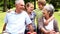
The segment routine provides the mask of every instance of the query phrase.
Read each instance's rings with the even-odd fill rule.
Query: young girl
[[[34,30],[32,31],[30,28],[29,30],[26,26],[25,34],[27,34],[31,33],[30,34],[34,33],[34,34],[36,33],[36,28],[34,21],[35,17],[35,13],[33,12],[34,8],[34,5],[32,3],[28,2],[26,5],[26,11],[28,14],[32,22],[32,25]],[[27,32],[28,32],[29,33],[27,33]],[[35,31],[35,32],[34,32],[34,31]]]

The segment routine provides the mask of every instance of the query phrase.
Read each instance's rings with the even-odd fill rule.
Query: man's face
[[[22,10],[25,8],[23,3],[18,3],[20,4],[16,4],[16,8],[21,11]]]
[[[44,6],[40,3],[38,3],[38,8],[42,10]]]

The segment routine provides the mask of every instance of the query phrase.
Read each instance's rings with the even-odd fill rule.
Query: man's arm
[[[5,23],[3,27],[2,34],[3,32],[4,30],[5,32],[6,26],[8,24]]]
[[[6,22],[3,27],[2,33],[4,33],[6,28]]]
[[[8,23],[7,14],[6,15],[4,21],[5,22],[3,28],[2,32],[3,31],[5,31],[7,23]]]

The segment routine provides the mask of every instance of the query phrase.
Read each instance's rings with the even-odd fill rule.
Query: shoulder
[[[23,10],[22,13],[26,14],[27,12]]]
[[[28,13],[26,11],[22,11],[24,13]]]
[[[14,10],[11,9],[9,9],[8,8],[7,13],[9,13]]]
[[[57,21],[54,17],[54,22],[58,22]]]
[[[57,23],[57,20],[55,18],[53,22],[56,26]]]
[[[15,13],[15,11],[11,10],[10,12],[6,12],[6,14],[7,16],[11,15]]]
[[[29,14],[25,11],[23,11],[23,14],[27,15]]]
[[[33,11],[41,11],[39,10],[41,9],[37,8]]]
[[[34,9],[37,10],[38,10],[38,8]]]

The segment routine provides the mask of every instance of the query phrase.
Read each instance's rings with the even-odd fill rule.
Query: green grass
[[[0,12],[0,34],[2,31],[4,22],[4,18],[6,13],[4,12]]]
[[[59,29],[60,31],[60,12],[55,12],[54,14],[56,21],[57,19]]]

